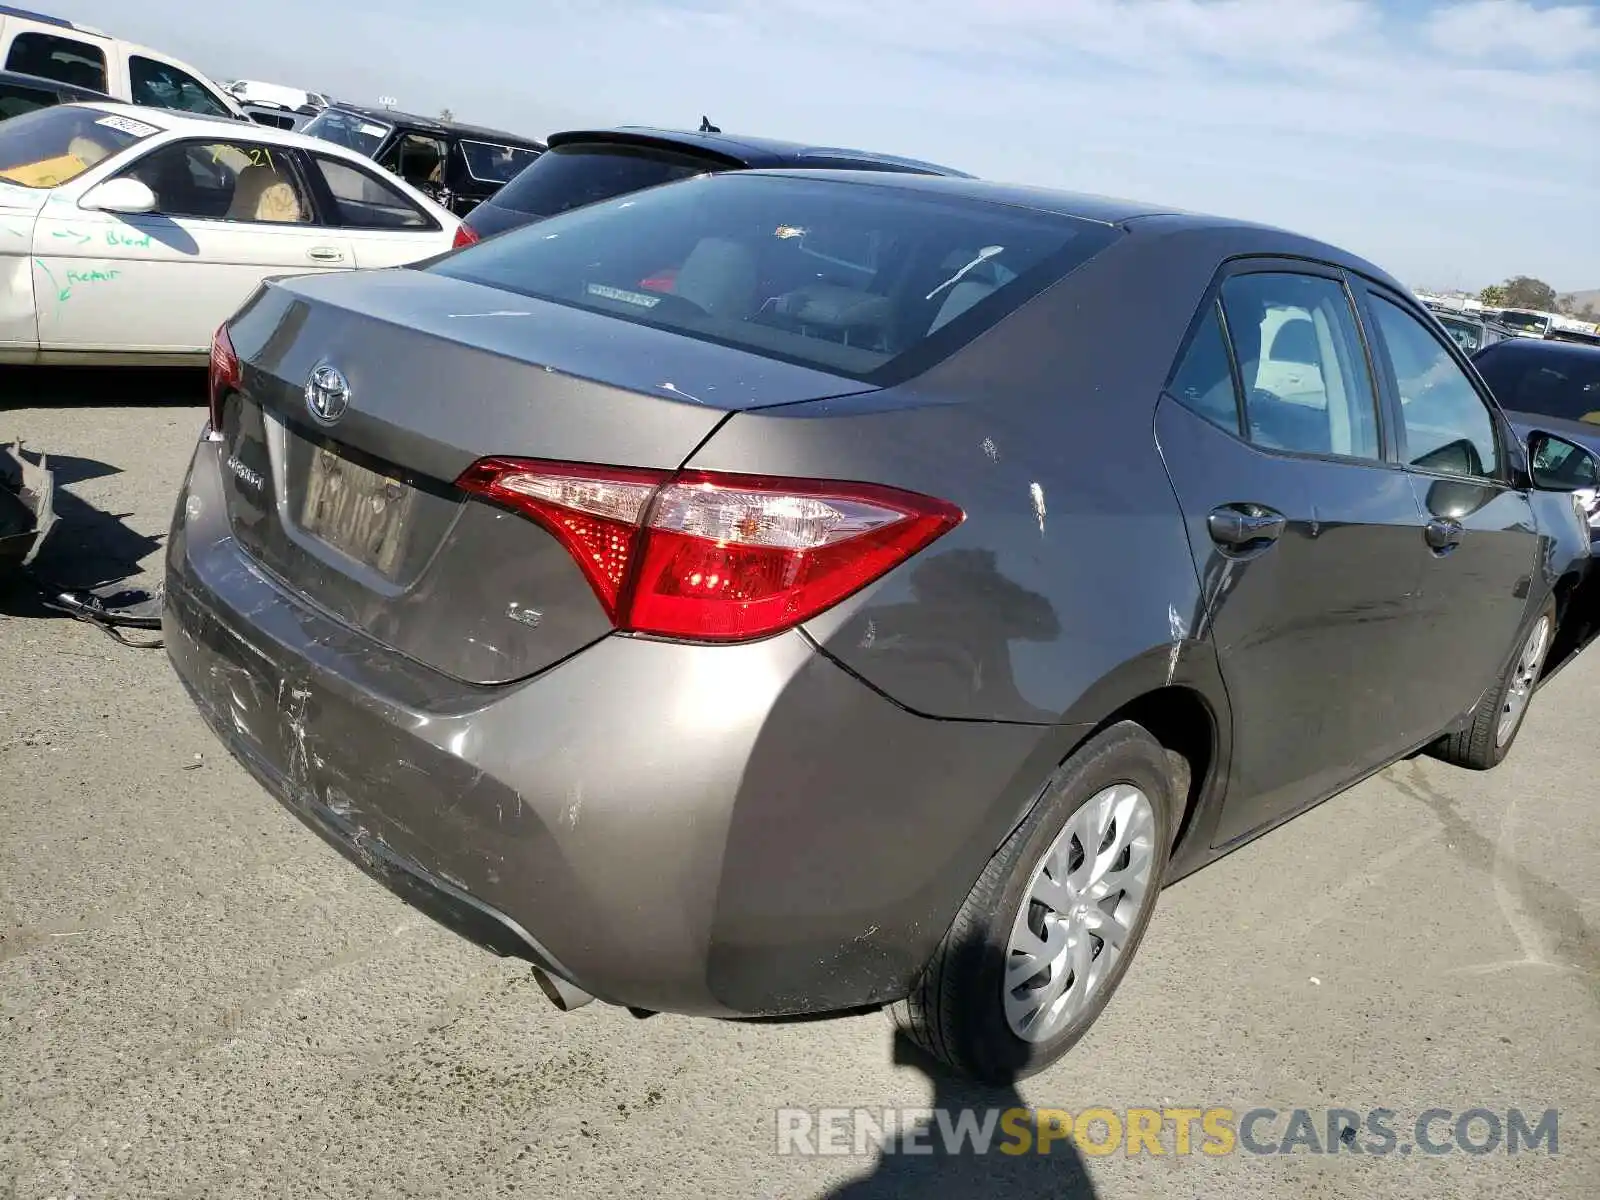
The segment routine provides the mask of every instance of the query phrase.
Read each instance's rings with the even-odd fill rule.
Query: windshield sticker
[[[638,306],[651,309],[660,303],[661,297],[647,295],[601,284],[587,284],[586,289],[588,294]]]
[[[120,131],[137,138],[149,137],[159,131],[157,127],[119,115],[108,115],[96,121],[97,125]]]
[[[379,125],[369,124],[362,124],[358,126],[358,131],[362,134],[368,136],[382,136],[386,131],[385,127]]]

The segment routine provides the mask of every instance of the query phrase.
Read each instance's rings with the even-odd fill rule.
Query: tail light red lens
[[[458,228],[454,236],[452,248],[457,249],[472,245],[480,240],[479,235],[463,222]]]
[[[209,419],[212,430],[221,433],[223,425],[223,406],[228,392],[240,389],[242,381],[241,367],[225,325],[216,330],[211,344],[209,371]]]
[[[671,473],[490,458],[472,465],[457,486],[522,512],[549,530],[572,553],[618,630],[694,640],[732,642],[768,636],[809,620],[907,560],[965,519],[960,509],[942,500],[883,486],[699,472]]]

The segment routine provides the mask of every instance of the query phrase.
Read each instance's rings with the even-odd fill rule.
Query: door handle
[[[335,247],[314,247],[308,251],[308,257],[314,261],[325,262],[343,262],[345,257],[343,251]]]
[[[1275,542],[1287,528],[1287,519],[1281,514],[1257,505],[1226,505],[1212,510],[1207,519],[1207,528],[1212,540],[1220,546],[1232,549],[1251,547],[1257,543],[1269,544]]]
[[[1431,550],[1437,553],[1443,553],[1452,549],[1461,542],[1465,530],[1459,521],[1449,518],[1436,518],[1429,521],[1425,528],[1425,538]]]

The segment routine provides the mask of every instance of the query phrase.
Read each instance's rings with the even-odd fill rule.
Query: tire
[[[1504,761],[1516,739],[1527,713],[1546,659],[1557,634],[1557,605],[1552,596],[1531,625],[1522,631],[1502,675],[1480,703],[1466,729],[1444,736],[1431,750],[1434,756],[1453,765],[1476,770],[1489,770]]]
[[[1124,721],[1093,737],[1054,773],[1031,812],[988,863],[908,997],[892,1007],[893,1018],[908,1037],[951,1072],[1000,1086],[1033,1074],[1059,1059],[1086,1033],[1125,975],[1147,927],[1165,876],[1181,796],[1167,751],[1139,725]],[[1116,843],[1130,838],[1122,853],[1104,856],[1100,872],[1079,860],[1085,833],[1092,839],[1110,815]],[[1014,936],[1044,952],[1054,968],[1007,993],[1007,971],[1015,960],[1015,983],[1029,959],[1013,948]],[[1068,912],[1045,919],[1046,905],[1035,898],[1035,878],[1061,839],[1060,855],[1039,886]],[[1101,889],[1117,883],[1105,898],[1089,904],[1074,885],[1099,874]],[[1014,1022],[1053,990],[1061,997],[1040,1006],[1024,1037]],[[1085,946],[1087,987],[1081,994],[1072,962],[1078,945]],[[1109,967],[1095,967],[1109,950],[1116,956]]]

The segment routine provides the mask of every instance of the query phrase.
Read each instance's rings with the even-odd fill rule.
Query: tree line
[[[1478,297],[1485,306],[1492,307],[1530,309],[1560,313],[1588,321],[1600,320],[1600,315],[1591,301],[1578,307],[1573,296],[1560,296],[1553,287],[1539,279],[1523,275],[1483,288]]]

